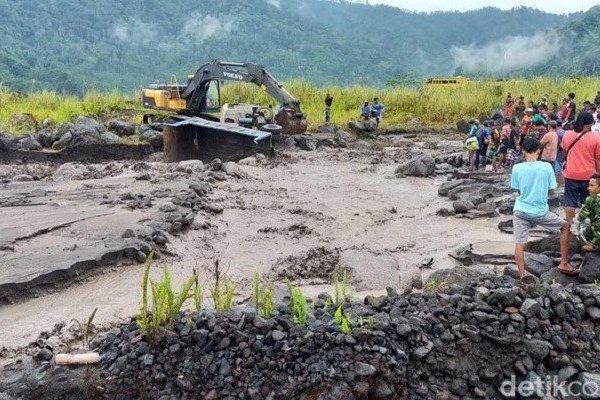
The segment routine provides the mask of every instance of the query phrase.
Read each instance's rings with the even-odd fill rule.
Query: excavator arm
[[[195,114],[203,113],[206,102],[206,93],[208,89],[208,83],[213,80],[225,80],[252,83],[262,88],[274,98],[281,106],[274,119],[281,125],[285,133],[304,133],[306,129],[306,120],[300,108],[300,102],[293,97],[262,65],[251,63],[238,63],[215,60],[200,67],[189,82],[181,97],[187,101],[187,109]]]
[[[215,60],[200,67],[196,72],[182,95],[188,102],[193,103],[195,98],[201,97],[203,86],[206,82],[213,80],[224,80],[239,81],[253,83],[263,88],[274,98],[281,104],[287,104],[298,103],[293,97],[263,66],[253,63],[242,63],[224,62],[219,60]]]

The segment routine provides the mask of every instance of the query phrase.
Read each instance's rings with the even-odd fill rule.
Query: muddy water
[[[271,168],[262,166],[243,166],[249,178],[223,182],[215,194],[224,198],[225,211],[210,221],[211,226],[208,230],[192,231],[172,241],[171,249],[180,256],[161,259],[161,264],[167,261],[178,282],[188,276],[194,268],[203,271],[217,257],[232,277],[242,282],[241,298],[247,293],[249,279],[256,270],[266,275],[273,274],[273,268],[292,268],[288,258],[300,257],[318,248],[330,254],[352,250],[395,258],[398,264],[397,270],[362,270],[359,290],[381,290],[382,283],[402,289],[419,270],[418,265],[425,259],[434,257],[433,270],[456,265],[447,253],[461,244],[484,240],[511,240],[496,229],[497,219],[485,219],[473,221],[435,216],[435,211],[447,203],[445,199],[437,197],[437,180],[417,178],[392,178],[395,164],[371,164],[365,159],[339,161],[315,151],[290,163]],[[17,346],[29,343],[42,330],[51,328],[54,323],[84,317],[97,306],[97,322],[103,323],[124,319],[135,313],[139,305],[141,265],[121,267],[66,289],[21,303],[0,308],[1,346]],[[323,291],[323,279],[303,279],[307,294]],[[432,270],[424,270],[424,277]],[[155,268],[155,276],[161,269]]]

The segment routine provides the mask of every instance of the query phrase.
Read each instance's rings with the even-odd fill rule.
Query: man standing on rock
[[[561,261],[558,269],[563,272],[570,271],[568,260],[569,224],[557,215],[549,211],[548,200],[548,193],[557,187],[554,169],[548,162],[538,161],[541,152],[539,139],[528,135],[523,141],[522,147],[526,162],[515,165],[512,170],[511,181],[511,188],[519,191],[519,195],[516,199],[513,212],[513,221],[515,244],[515,261],[518,268],[518,276],[521,281],[525,276],[525,250],[530,229],[538,225],[553,232],[560,232],[560,245]]]
[[[328,91],[324,100],[325,106],[325,122],[329,124],[331,117],[331,110],[333,99],[333,98]]]

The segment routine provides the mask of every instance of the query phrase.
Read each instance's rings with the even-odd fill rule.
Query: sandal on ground
[[[578,275],[580,271],[576,268],[569,264],[567,264],[568,269],[565,269],[558,267],[558,270],[562,273],[568,275]]]

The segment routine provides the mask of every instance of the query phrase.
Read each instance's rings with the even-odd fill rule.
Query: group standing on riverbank
[[[584,243],[583,250],[591,251],[597,249],[600,244],[600,209],[599,205],[600,183],[600,135],[591,131],[594,121],[593,113],[582,111],[574,122],[572,128],[563,134],[561,146],[564,156],[561,175],[564,180],[564,193],[563,204],[565,216],[564,220],[548,210],[548,192],[557,188],[557,170],[554,166],[556,162],[558,136],[555,132],[559,122],[552,120],[549,124],[549,129],[540,140],[537,134],[529,134],[523,139],[521,147],[526,161],[513,166],[511,177],[511,187],[519,192],[514,208],[513,221],[515,244],[515,258],[521,280],[525,275],[525,264],[524,253],[529,230],[537,225],[544,227],[551,231],[560,231],[560,246],[561,260],[558,271],[574,276],[580,271],[569,263],[568,254],[569,239],[577,210],[583,206],[578,218],[579,224],[578,229],[579,237]]]

